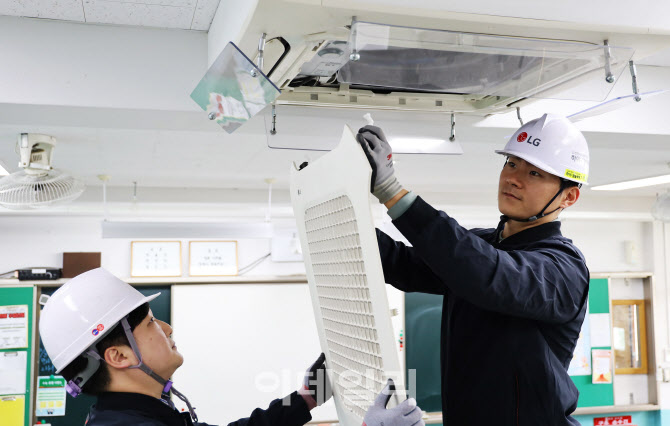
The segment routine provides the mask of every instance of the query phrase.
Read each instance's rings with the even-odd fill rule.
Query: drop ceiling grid
[[[56,0],[48,2],[37,0],[2,0],[0,4],[0,15],[50,19],[100,24],[108,24],[196,30],[201,31],[208,31],[220,0],[125,0],[121,1],[111,0]]]

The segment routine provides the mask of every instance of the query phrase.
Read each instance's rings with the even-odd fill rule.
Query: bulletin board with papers
[[[613,367],[611,355],[608,363],[605,354],[609,351],[610,355],[612,347],[610,325],[609,279],[605,278],[590,279],[587,312],[568,372],[580,393],[578,407],[594,407],[614,405],[614,395],[612,375]]]
[[[32,398],[30,385],[32,358],[33,323],[35,300],[35,290],[33,286],[0,287],[0,417],[3,421],[2,425],[22,426],[30,424],[31,403]]]

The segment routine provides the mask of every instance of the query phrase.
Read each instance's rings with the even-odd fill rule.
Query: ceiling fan
[[[22,133],[18,136],[17,151],[20,157],[19,167],[23,169],[0,179],[0,206],[10,209],[23,210],[43,208],[72,201],[77,198],[83,193],[85,186],[81,180],[51,166],[53,151],[56,144],[56,137],[35,133]]]

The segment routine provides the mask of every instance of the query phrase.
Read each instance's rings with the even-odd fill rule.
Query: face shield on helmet
[[[582,133],[567,118],[552,114],[545,114],[540,118],[530,121],[519,128],[509,140],[503,150],[498,150],[494,152],[507,156],[514,156],[522,159],[540,169],[561,179],[559,190],[539,213],[529,218],[513,218],[517,221],[530,222],[539,219],[558,210],[559,208],[549,212],[544,212],[560,194],[574,182],[579,186],[587,183],[589,168],[589,152],[587,143]]]

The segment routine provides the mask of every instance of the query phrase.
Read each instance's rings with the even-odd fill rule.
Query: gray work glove
[[[422,418],[422,410],[417,406],[415,398],[407,399],[397,406],[388,410],[386,406],[391,396],[395,392],[395,387],[392,379],[389,379],[386,386],[376,398],[374,403],[369,408],[364,419],[363,426],[426,426]]]
[[[321,353],[319,357],[309,368],[306,372],[304,377],[303,386],[298,391],[299,394],[303,396],[310,410],[315,407],[321,405],[332,397],[332,391],[326,371],[325,360],[325,354]]]
[[[360,128],[357,135],[357,139],[368,159],[372,168],[371,191],[373,195],[379,199],[380,203],[385,203],[399,193],[402,189],[394,174],[392,150],[382,130],[376,126],[368,125]]]

